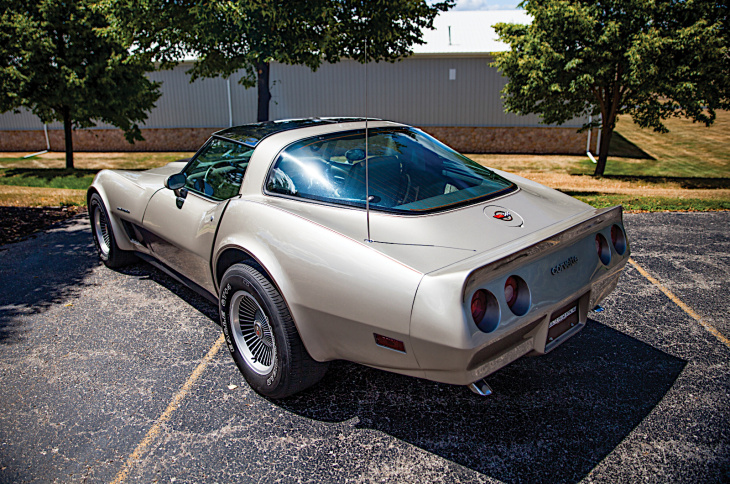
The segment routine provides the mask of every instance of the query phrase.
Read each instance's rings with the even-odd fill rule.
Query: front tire
[[[229,268],[222,278],[219,305],[222,327],[228,348],[237,366],[251,387],[260,394],[270,398],[285,398],[316,384],[325,374],[328,364],[314,361],[304,347],[285,302],[275,287],[255,268],[245,264],[236,264]]]
[[[90,220],[93,237],[96,248],[100,258],[107,267],[115,269],[128,265],[136,261],[136,258],[133,253],[119,249],[117,245],[108,213],[100,196],[95,192],[91,197],[89,203]]]

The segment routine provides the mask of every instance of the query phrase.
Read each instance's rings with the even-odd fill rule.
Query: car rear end
[[[416,294],[411,321],[411,342],[417,359],[427,378],[445,383],[469,385],[485,377],[524,355],[548,353],[585,327],[589,312],[614,289],[630,253],[623,225],[621,207],[594,211],[571,221],[571,225],[547,228],[524,239],[520,239],[425,275]]]

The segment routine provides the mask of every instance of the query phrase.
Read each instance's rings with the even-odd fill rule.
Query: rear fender
[[[398,372],[422,376],[409,339],[410,314],[416,289],[422,277],[421,273],[384,255],[363,242],[345,236],[297,215],[261,202],[243,199],[231,201],[220,226],[213,261],[214,268],[222,253],[235,246],[249,254],[265,269],[286,302],[306,349],[313,358],[319,361],[342,359]],[[374,333],[405,342],[405,353],[376,345]]]

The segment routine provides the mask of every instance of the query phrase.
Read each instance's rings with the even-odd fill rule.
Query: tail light
[[[480,289],[474,293],[471,303],[471,310],[473,321],[478,325],[480,324],[486,313],[487,307],[487,296],[486,291]]]
[[[610,249],[608,243],[606,239],[601,233],[595,235],[595,240],[596,250],[599,257],[603,265],[609,265],[611,258],[611,254]]]
[[[623,255],[626,250],[626,238],[624,232],[620,226],[614,224],[611,228],[611,238],[612,244],[614,248],[619,255]]]
[[[471,301],[471,309],[473,321],[481,331],[488,332],[494,331],[498,326],[500,322],[500,313],[499,304],[496,298],[491,292],[482,289],[478,289],[474,294]]]
[[[526,314],[530,307],[531,301],[531,297],[529,289],[525,281],[518,276],[509,276],[505,282],[504,291],[505,301],[510,309],[515,315],[520,316]]]
[[[511,276],[507,280],[504,287],[505,299],[511,310],[517,300],[518,292],[518,285],[515,277]]]

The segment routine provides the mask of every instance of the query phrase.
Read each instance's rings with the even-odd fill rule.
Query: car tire
[[[228,348],[237,366],[251,387],[257,392],[269,398],[285,398],[318,383],[327,371],[328,363],[320,363],[311,358],[304,346],[285,302],[273,284],[254,267],[244,264],[235,264],[226,271],[222,278],[219,305],[221,323]]]
[[[91,227],[95,245],[100,258],[107,267],[115,269],[135,262],[136,258],[133,253],[121,250],[117,245],[108,212],[100,196],[95,192],[91,197],[89,203],[89,210]]]

